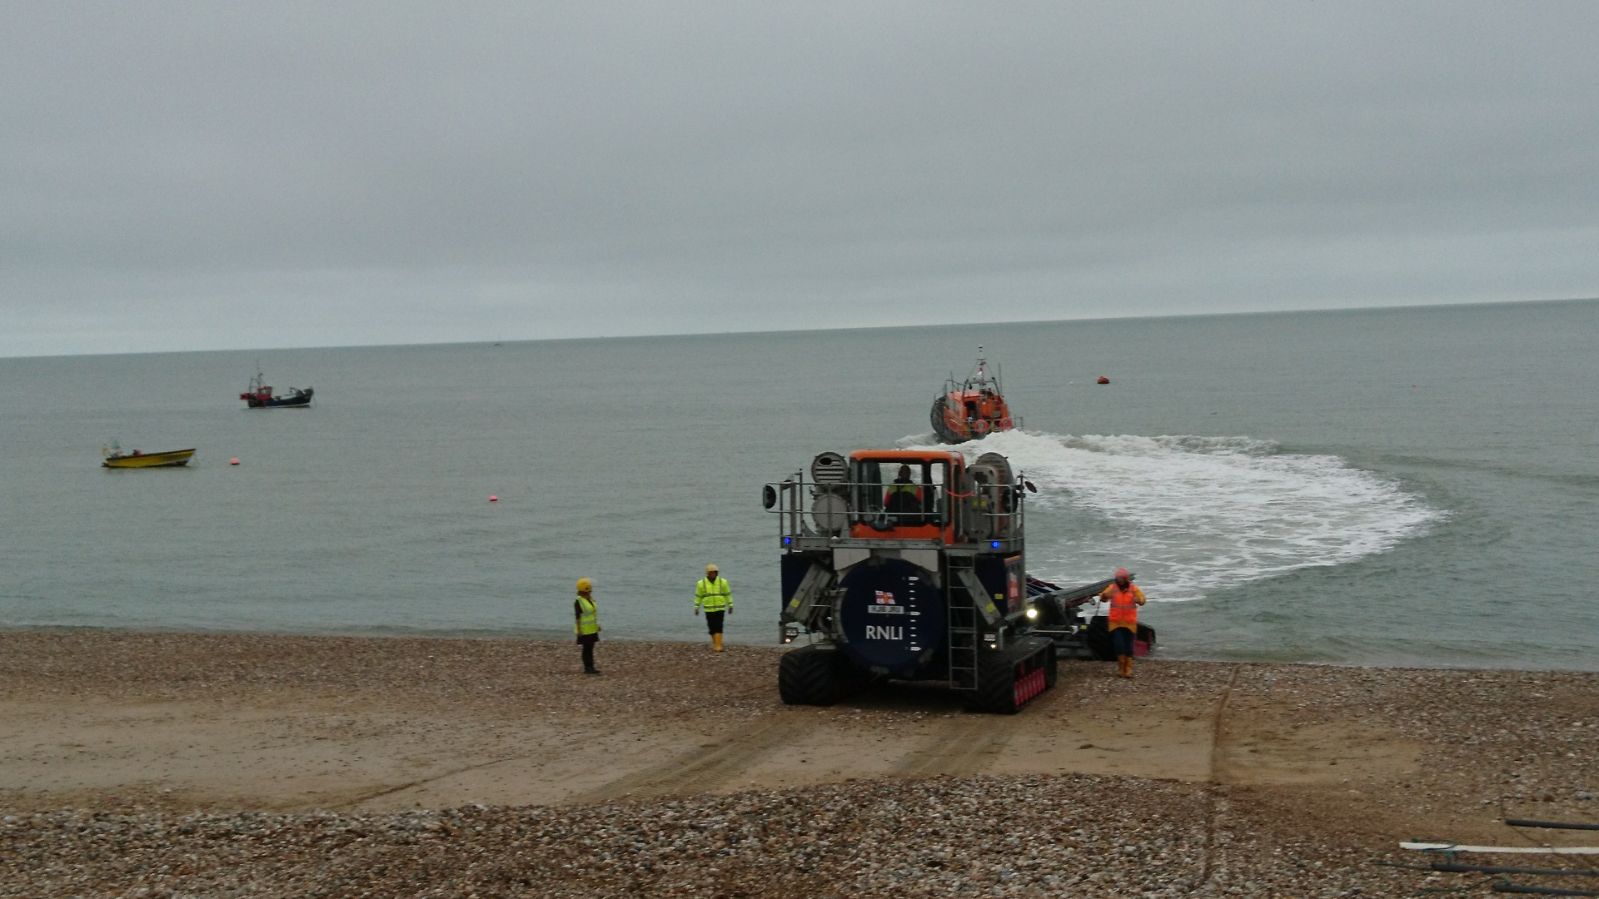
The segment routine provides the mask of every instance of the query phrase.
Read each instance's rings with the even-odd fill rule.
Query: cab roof
[[[939,461],[952,463],[964,460],[961,454],[949,451],[931,450],[882,449],[884,450],[857,450],[850,453],[849,457],[850,461],[896,461],[900,462],[923,461]]]

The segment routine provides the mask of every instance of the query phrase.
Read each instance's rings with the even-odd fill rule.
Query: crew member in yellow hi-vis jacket
[[[581,646],[582,661],[585,674],[597,675],[601,672],[595,667],[594,656],[594,646],[599,638],[600,626],[598,622],[597,607],[592,597],[592,581],[587,576],[577,579],[576,586],[577,595],[574,602],[576,642]]]
[[[720,576],[716,563],[706,565],[705,576],[697,582],[694,603],[697,616],[703,608],[714,652],[723,652],[723,624],[724,614],[731,614],[733,610],[732,592],[729,582]]]

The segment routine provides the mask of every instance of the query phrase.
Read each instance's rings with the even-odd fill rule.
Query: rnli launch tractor
[[[1024,494],[1033,487],[1015,475],[1006,457],[990,452],[969,463],[958,451],[860,450],[847,456],[827,451],[815,457],[808,470],[764,487],[764,506],[778,517],[782,551],[780,636],[783,642],[807,641],[781,656],[778,690],[784,703],[826,705],[872,679],[933,682],[966,694],[972,708],[1012,714],[1056,682],[1057,644],[1086,632],[1059,596],[1080,594],[1093,585],[1063,592],[1026,575]],[[1055,626],[1047,633],[1034,624],[1043,608]]]

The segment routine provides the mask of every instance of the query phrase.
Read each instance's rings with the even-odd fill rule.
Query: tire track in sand
[[[562,804],[587,804],[623,798],[649,798],[668,795],[688,795],[707,792],[734,779],[755,761],[781,746],[794,743],[797,737],[810,729],[815,722],[803,714],[790,712],[773,715],[764,722],[713,743],[703,745],[662,762],[624,775],[601,786],[568,797]]]
[[[1010,739],[1015,729],[1015,719],[977,713],[969,713],[944,725],[929,739],[901,758],[893,770],[896,775],[904,777],[928,777],[947,774],[961,776],[980,773]]]
[[[330,810],[347,810],[364,803],[452,778],[464,773],[480,770],[526,758],[526,755],[509,755],[458,767],[403,783],[361,792],[340,801],[326,804]]]
[[[1232,692],[1243,669],[1241,665],[1234,665],[1213,713],[1209,777],[1205,789],[1206,807],[1202,864],[1191,892],[1209,886],[1217,874],[1217,832],[1221,825],[1221,819],[1227,810],[1227,799],[1222,795],[1224,759],[1228,752],[1225,719]]]

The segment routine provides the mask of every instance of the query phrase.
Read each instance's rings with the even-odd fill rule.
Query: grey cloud
[[[1159,5],[749,4],[548,4],[22,5],[0,35],[0,198],[0,354],[460,340],[899,323],[909,301],[935,322],[1593,296],[1599,291],[1593,252],[1599,63],[1586,45],[1599,28],[1599,8],[1587,3],[1451,4],[1208,3]],[[290,330],[238,334],[238,313],[268,307],[302,322]]]

